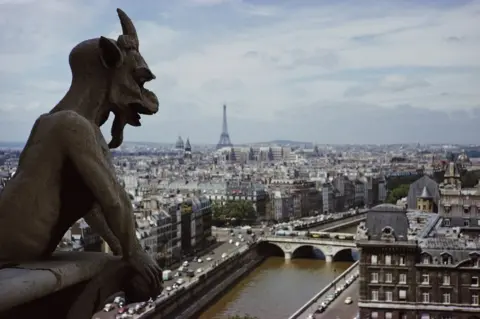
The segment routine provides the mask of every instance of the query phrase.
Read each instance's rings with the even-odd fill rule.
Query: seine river
[[[339,262],[327,263],[323,260],[317,259],[294,259],[287,261],[282,257],[271,257],[239,282],[205,311],[201,315],[198,319],[224,319],[236,314],[240,315],[247,314],[263,319],[286,319],[314,295],[331,282],[334,278],[348,268],[354,262]],[[341,230],[346,233],[352,233],[356,230],[356,226]]]
[[[271,257],[239,282],[229,291],[199,317],[201,319],[223,319],[235,314],[248,314],[263,319],[282,319],[287,318],[315,294],[332,281],[335,275],[339,275],[350,266],[353,262],[334,262],[329,264],[322,260],[308,259],[294,259],[287,261],[282,257]]]

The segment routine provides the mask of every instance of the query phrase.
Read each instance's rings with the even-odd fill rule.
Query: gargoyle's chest
[[[111,152],[105,139],[101,133],[102,132],[98,132],[97,135],[97,141],[100,148],[99,150],[109,164],[109,166],[112,166],[112,157]]]

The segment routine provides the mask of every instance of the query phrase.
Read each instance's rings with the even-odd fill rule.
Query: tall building
[[[228,131],[227,121],[226,106],[224,103],[223,108],[223,121],[222,130],[219,141],[216,148],[219,149],[227,147],[232,147],[233,145],[231,142]]]
[[[197,197],[191,196],[184,199],[183,203],[180,204],[181,214],[181,238],[182,254],[192,254],[206,248],[214,242],[211,229],[212,225],[212,209],[211,202],[207,197],[203,196]]]

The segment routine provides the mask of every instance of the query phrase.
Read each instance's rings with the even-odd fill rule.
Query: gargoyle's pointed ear
[[[120,49],[114,41],[109,39],[102,36],[99,40],[100,56],[101,60],[103,64],[106,68],[116,68],[123,64],[123,57],[122,53]]]

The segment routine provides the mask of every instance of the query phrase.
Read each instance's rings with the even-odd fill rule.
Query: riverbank
[[[203,310],[207,308],[222,296],[228,289],[234,285],[245,276],[257,267],[264,261],[265,257],[259,256],[257,258],[244,265],[240,268],[235,271],[224,280],[220,282],[207,294],[202,297],[180,314],[177,318],[197,318],[199,314],[201,314]]]
[[[237,280],[257,266],[264,259],[256,253],[256,245],[254,244],[249,247],[245,246],[227,258],[217,265],[206,269],[198,276],[194,277],[193,279],[163,298],[155,300],[155,309],[148,314],[141,315],[140,318],[169,319],[180,318],[185,319],[193,317],[226,289]]]

